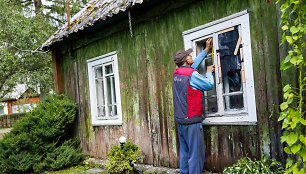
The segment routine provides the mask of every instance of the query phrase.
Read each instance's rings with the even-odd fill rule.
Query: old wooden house
[[[203,121],[206,155],[204,169],[215,171],[222,171],[224,167],[233,164],[244,155],[254,159],[259,159],[266,155],[284,163],[285,157],[280,139],[281,133],[281,127],[277,120],[279,113],[279,105],[282,99],[281,92],[282,82],[290,79],[290,73],[282,74],[280,70],[280,62],[285,53],[285,48],[280,47],[280,11],[274,0],[128,0],[92,0],[78,13],[71,20],[70,25],[66,24],[50,37],[39,49],[52,51],[55,88],[58,93],[64,93],[72,97],[80,105],[75,129],[76,134],[80,137],[84,153],[96,157],[105,158],[112,145],[117,144],[120,136],[127,137],[141,147],[145,157],[144,163],[159,166],[179,167],[179,144],[176,125],[173,115],[173,72],[177,68],[173,60],[176,51],[183,49],[193,48],[192,56],[196,56],[201,50],[203,44],[207,38],[213,38],[213,47],[199,68],[202,74],[208,64],[215,64],[215,85],[213,90],[205,92],[207,118]],[[226,62],[225,55],[221,48],[223,42],[230,42],[235,46],[229,50],[234,61]],[[230,39],[222,40],[222,36]]]
[[[27,112],[33,109],[39,101],[39,94],[34,90],[30,88],[29,88],[24,84],[18,84],[13,90],[13,91],[5,95],[3,99],[0,100],[0,115],[6,114],[23,113]]]

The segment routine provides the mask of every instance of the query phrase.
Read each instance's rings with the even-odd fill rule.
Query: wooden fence
[[[27,114],[25,113],[15,113],[13,114],[8,114],[0,115],[0,128],[8,128],[12,127],[14,123],[18,120],[22,118]]]

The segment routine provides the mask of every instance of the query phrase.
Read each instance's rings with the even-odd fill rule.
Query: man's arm
[[[211,47],[211,43],[212,39],[210,37],[208,40],[207,38],[206,45],[206,46],[204,50],[194,59],[194,62],[191,66],[192,68],[197,69],[198,67],[202,62],[209,51]]]
[[[205,77],[197,72],[198,71],[195,71],[191,74],[190,79],[190,84],[191,88],[195,90],[198,89],[202,91],[207,91],[212,89],[214,85],[214,79],[212,73],[213,72],[207,72]]]
[[[202,62],[207,54],[207,53],[204,49],[194,60],[194,62],[191,66],[192,68],[197,69],[198,67]]]

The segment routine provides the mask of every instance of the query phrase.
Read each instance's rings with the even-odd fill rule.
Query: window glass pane
[[[105,108],[104,93],[103,76],[102,72],[102,67],[97,67],[95,68],[96,80],[96,95],[98,115],[98,117],[105,117]]]
[[[112,64],[105,66],[105,74],[109,74],[113,73]]]
[[[116,90],[115,86],[115,82],[114,82],[115,80],[113,75],[111,76],[106,77],[107,93],[107,101],[109,108],[108,107],[109,116],[116,116],[117,114],[117,107],[115,107],[116,105],[116,99],[115,88]]]
[[[113,88],[112,93],[112,94],[114,101],[113,105],[114,104],[116,104],[116,95],[115,88],[116,90],[115,85],[115,78],[113,75],[111,78],[112,88]]]
[[[105,106],[98,106],[98,118],[104,118],[105,116]]]
[[[212,90],[206,91],[206,96],[205,106],[206,112],[207,114],[214,113],[218,112],[217,98],[215,78],[215,72],[212,73],[212,74],[214,78],[214,86]],[[206,58],[203,62],[204,62],[205,72],[206,72],[207,67],[213,65],[212,57],[212,53],[209,53]]]
[[[109,111],[110,117],[114,117],[117,116],[117,106],[115,105],[109,105]]]
[[[0,106],[0,115],[4,114],[4,106]]]
[[[216,85],[215,83],[213,88],[214,89],[205,92],[205,106],[206,112],[207,114],[214,113],[218,112],[217,97],[216,91],[216,87],[215,85]],[[215,73],[213,73],[213,77],[215,77]]]
[[[15,104],[13,105],[12,106],[12,113],[20,113],[20,109],[21,111],[20,106],[21,105]]]
[[[226,112],[228,110],[240,110],[244,108],[243,98],[243,94],[239,94],[241,95],[225,96],[224,99],[225,108]]]
[[[233,92],[242,91],[241,71],[238,69],[236,70],[232,70],[228,72],[227,72],[226,76],[223,77],[223,93],[229,93]]]
[[[12,113],[22,113],[31,111],[33,109],[31,105],[32,104],[13,104],[12,107]]]
[[[95,77],[98,78],[102,78],[103,76],[102,66],[98,66],[100,67],[95,67]]]

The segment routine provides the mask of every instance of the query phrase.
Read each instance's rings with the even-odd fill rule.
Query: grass
[[[86,173],[86,170],[93,168],[103,168],[99,165],[96,165],[91,163],[85,164],[83,163],[77,166],[72,167],[58,171],[46,171],[41,174],[75,174]],[[107,174],[107,172],[99,172],[101,173],[96,173],[99,174]]]

